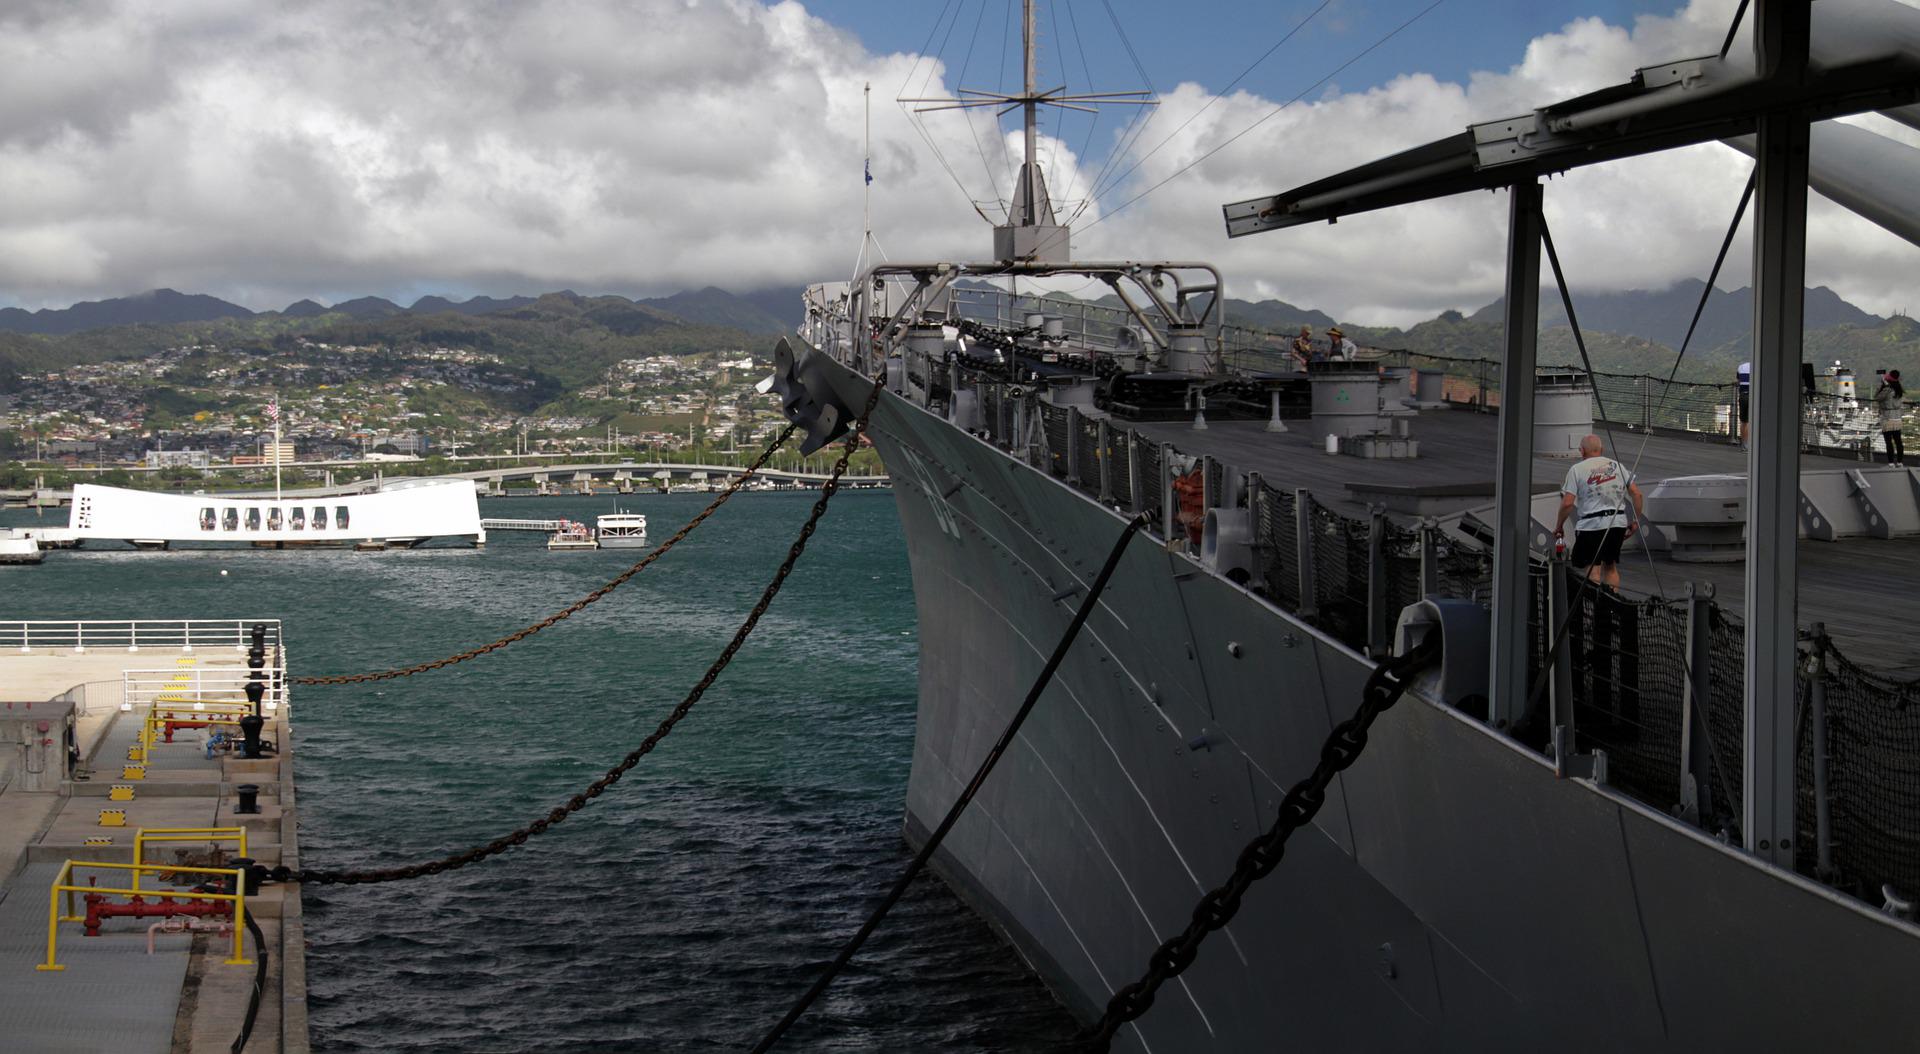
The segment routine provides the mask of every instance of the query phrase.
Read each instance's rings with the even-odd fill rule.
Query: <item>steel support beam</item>
[[[1714,799],[1718,791],[1711,777],[1714,758],[1709,721],[1711,702],[1711,594],[1688,582],[1686,600],[1686,678],[1682,712],[1680,793],[1681,819],[1708,830],[1715,815]]]
[[[1779,866],[1792,867],[1794,842],[1797,601],[1798,454],[1801,418],[1799,367],[1802,355],[1810,122],[1805,109],[1765,113],[1758,120],[1753,279],[1755,316],[1752,366],[1746,597],[1742,828],[1745,849]],[[1760,0],[1755,4],[1756,52],[1761,72],[1787,81],[1805,75],[1810,14],[1805,0]]]
[[[1497,479],[1490,672],[1491,702],[1490,722],[1497,728],[1511,728],[1524,716],[1528,692],[1528,629],[1532,520],[1530,508],[1532,467],[1533,397],[1536,364],[1542,228],[1542,189],[1531,180],[1510,187],[1510,226],[1505,305],[1505,351],[1502,370]]]

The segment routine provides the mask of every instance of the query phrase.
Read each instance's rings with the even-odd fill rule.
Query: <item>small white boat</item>
[[[609,549],[632,549],[645,547],[647,543],[647,521],[644,515],[620,511],[598,516],[596,522],[596,531],[599,547]]]
[[[551,551],[580,550],[593,550],[599,548],[599,543],[596,539],[593,530],[584,523],[561,519],[557,530],[549,537],[547,548]]]

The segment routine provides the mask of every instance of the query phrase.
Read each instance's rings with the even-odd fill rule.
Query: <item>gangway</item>
[[[562,521],[557,519],[516,519],[482,518],[480,522],[484,531],[523,531],[554,532],[560,528]]]

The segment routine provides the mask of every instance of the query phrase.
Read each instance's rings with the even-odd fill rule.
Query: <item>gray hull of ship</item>
[[[1452,709],[1412,696],[1381,719],[1359,763],[1338,779],[1313,826],[1294,835],[1281,866],[1249,894],[1238,917],[1118,1040],[1119,1049],[1168,1051],[1498,1049],[1920,1049],[1920,1019],[1908,1005],[1909,978],[1920,976],[1920,930],[1738,852],[1602,786],[1556,777],[1550,763]],[[939,873],[1018,949],[1076,1015],[1091,1020],[1115,988],[1139,976],[1156,944],[1184,927],[1200,895],[1227,877],[1246,839],[1271,823],[1285,788],[1311,771],[1330,726],[1352,713],[1371,663],[1190,559],[1141,536],[1011,750],[934,859]],[[919,710],[905,826],[916,844],[939,822],[1031,684],[1124,523],[1122,516],[891,394],[875,410],[873,435],[894,480],[916,591],[920,641]],[[820,354],[809,356],[848,406],[863,402],[865,382]]]

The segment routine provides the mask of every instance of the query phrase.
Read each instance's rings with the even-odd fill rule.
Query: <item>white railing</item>
[[[111,681],[81,682],[50,700],[56,702],[73,702],[75,716],[85,717],[91,715],[93,703],[103,702],[109,705],[117,704],[123,693],[120,686]]]
[[[91,648],[123,649],[131,653],[150,648],[190,652],[197,648],[227,648],[244,652],[250,643],[251,626],[262,623],[267,627],[266,644],[276,650],[282,641],[280,619],[186,619],[182,620],[0,620],[0,648],[11,648],[23,653],[39,649],[68,649],[80,654]]]
[[[123,670],[120,710],[129,712],[156,704],[197,710],[204,709],[210,704],[245,705],[249,703],[245,690],[251,671],[243,667],[198,667]],[[261,711],[271,715],[287,700],[287,680],[283,667],[267,669]]]

